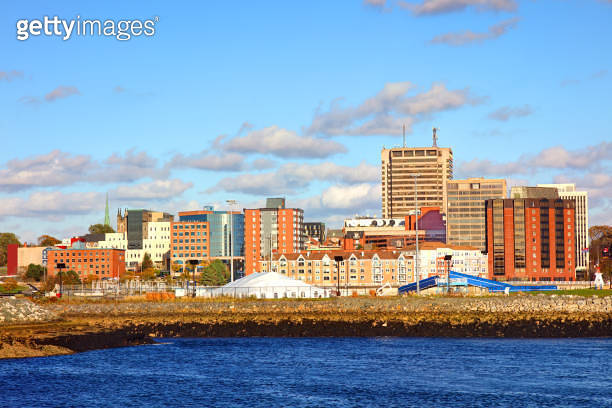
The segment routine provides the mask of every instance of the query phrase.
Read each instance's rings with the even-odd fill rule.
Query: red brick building
[[[55,265],[59,263],[64,263],[66,267],[62,272],[73,270],[82,278],[92,275],[98,278],[117,278],[125,273],[125,250],[119,249],[89,248],[85,249],[69,248],[64,249],[59,248],[47,251],[47,272],[49,276],[57,275],[58,270]]]
[[[284,208],[284,204],[277,208],[244,209],[244,237],[245,275],[260,271],[260,260],[267,259],[274,254],[286,254],[298,252],[305,248],[305,240],[303,218],[303,210],[298,208]]]
[[[572,200],[542,199],[505,199],[485,200],[486,222],[486,245],[488,256],[489,278],[499,280],[562,281],[575,280],[576,259],[575,202]]]

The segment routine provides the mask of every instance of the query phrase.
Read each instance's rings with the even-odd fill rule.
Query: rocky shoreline
[[[515,297],[449,298],[349,298],[322,300],[284,300],[268,301],[246,300],[149,302],[137,301],[33,305],[28,300],[20,300],[22,308],[29,310],[36,319],[26,320],[22,311],[14,312],[23,319],[6,319],[0,326],[0,358],[30,357],[66,354],[91,350],[153,343],[157,338],[172,337],[338,337],[351,336],[364,337],[387,336],[444,337],[501,337],[524,338],[579,337],[612,337],[612,297],[600,298],[533,296]],[[0,313],[7,308],[0,304]]]

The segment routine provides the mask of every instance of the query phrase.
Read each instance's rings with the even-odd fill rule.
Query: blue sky
[[[172,3],[168,2],[11,2],[0,16],[0,134],[4,150],[0,163],[0,231],[15,231],[22,239],[32,241],[44,232],[64,237],[83,233],[89,224],[103,221],[104,195],[109,192],[113,217],[118,207],[142,207],[176,212],[237,199],[243,207],[259,206],[267,195],[286,195],[289,205],[304,207],[306,220],[325,220],[333,227],[352,214],[380,214],[380,148],[401,144],[401,125],[406,123],[408,145],[423,146],[431,144],[431,126],[440,127],[439,144],[454,149],[455,178],[478,176],[507,178],[510,184],[576,182],[579,189],[590,191],[591,224],[611,223],[612,193],[611,93],[612,89],[612,2],[601,0],[433,0],[406,2],[392,0],[292,2],[277,1]],[[56,16],[62,19],[158,19],[155,35],[123,41],[104,37],[74,37],[69,40],[40,36],[21,41],[16,40],[16,21]]]

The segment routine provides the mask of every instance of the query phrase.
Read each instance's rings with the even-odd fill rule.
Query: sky
[[[286,2],[264,0],[227,2],[108,1],[102,2],[9,2],[0,15],[0,232],[14,232],[24,241],[34,242],[40,234],[68,237],[85,233],[89,225],[104,222],[105,195],[109,195],[112,223],[119,208],[145,208],[176,213],[212,205],[224,210],[228,199],[238,200],[240,208],[259,208],[269,196],[286,196],[288,206],[304,208],[306,221],[323,221],[333,228],[352,215],[380,215],[380,149],[402,145],[402,128],[405,124],[407,146],[430,146],[432,126],[438,127],[438,145],[453,148],[455,179],[474,177],[506,178],[510,186],[570,181],[589,193],[591,225],[612,224],[612,0],[375,0]],[[73,35],[69,38],[40,35],[18,40],[17,21],[42,19],[46,16],[66,20],[153,20],[156,33],[123,41],[111,36]]]

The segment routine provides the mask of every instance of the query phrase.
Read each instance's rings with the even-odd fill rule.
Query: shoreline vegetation
[[[612,296],[530,295],[526,296],[448,297],[417,297],[304,299],[259,300],[253,299],[183,299],[152,302],[143,297],[124,299],[116,302],[111,300],[52,301],[40,301],[36,304],[26,299],[0,299],[0,358],[36,357],[69,354],[92,350],[154,343],[160,338],[183,337],[374,337],[383,336],[436,337],[567,338],[612,336]]]

